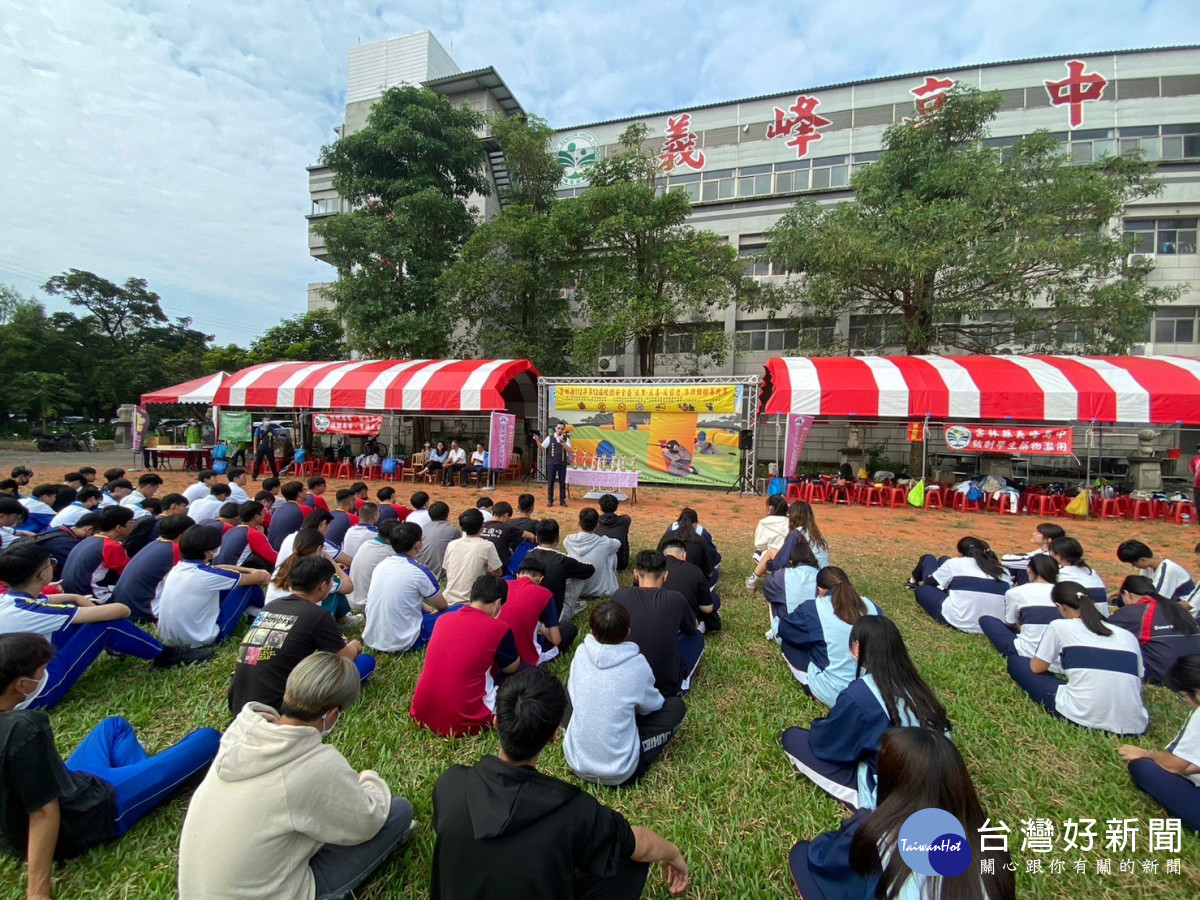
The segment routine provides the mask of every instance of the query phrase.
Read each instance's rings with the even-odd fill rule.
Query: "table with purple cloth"
[[[596,489],[598,491],[629,490],[632,502],[636,503],[639,475],[638,471],[603,470],[583,468],[568,468],[566,472],[566,485],[578,485]]]

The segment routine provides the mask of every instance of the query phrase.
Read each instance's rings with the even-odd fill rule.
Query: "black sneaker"
[[[193,665],[208,662],[214,657],[215,651],[211,648],[185,648],[165,647],[163,653],[153,661],[153,667],[158,668],[169,668],[181,665]]]
[[[915,580],[910,577],[905,583],[904,588],[910,591],[915,591],[918,584]]]

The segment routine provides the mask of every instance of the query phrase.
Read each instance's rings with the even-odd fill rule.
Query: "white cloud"
[[[308,208],[306,171],[341,120],[348,47],[428,27],[464,69],[495,65],[526,109],[560,126],[901,72],[1060,53],[1200,42],[1200,25],[1192,0],[1150,3],[1135,11],[1128,2],[931,1],[919,6],[878,0],[816,3],[768,2],[703,6],[676,0],[649,4],[620,0],[588,4],[506,0],[405,3],[402,13],[381,3],[207,2],[94,2],[62,0],[53,4],[0,0],[0,157],[6,164],[0,237],[0,278],[30,293],[48,275],[78,266],[113,279],[145,276],[173,314],[186,314],[221,340],[245,343],[283,316],[304,310],[306,282],[327,279],[333,270],[308,258],[305,213]]]

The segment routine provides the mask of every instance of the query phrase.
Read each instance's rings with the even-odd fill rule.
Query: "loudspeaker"
[[[748,450],[753,449],[754,441],[754,431],[751,429],[744,429],[739,432],[739,443],[738,445],[740,450]]]

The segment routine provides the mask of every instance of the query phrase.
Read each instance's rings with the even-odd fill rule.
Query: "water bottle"
[[[1182,524],[1186,526],[1190,524],[1192,519],[1191,515],[1186,512],[1182,514],[1181,519]]]

